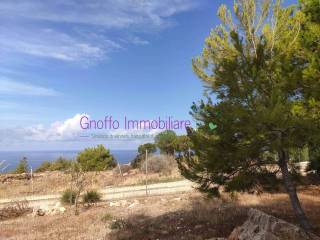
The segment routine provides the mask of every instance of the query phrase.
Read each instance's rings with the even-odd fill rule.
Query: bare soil
[[[112,206],[107,202],[90,207],[82,206],[79,215],[75,216],[72,207],[67,208],[66,212],[60,215],[36,217],[29,214],[13,219],[0,222],[0,239],[15,239],[19,240],[42,239],[109,239],[113,240],[128,239],[136,240],[153,239],[167,239],[171,240],[182,239],[207,239],[213,237],[227,237],[234,227],[242,224],[246,217],[246,213],[249,208],[254,207],[290,222],[296,224],[287,195],[283,193],[268,194],[266,193],[259,195],[240,194],[231,198],[226,195],[219,199],[207,199],[200,193],[194,191],[177,195],[155,196],[118,201],[118,206]],[[320,235],[320,188],[316,186],[299,188],[299,196],[308,217],[315,228],[315,233]]]
[[[0,198],[7,198],[20,197],[34,195],[44,195],[61,193],[69,187],[71,178],[70,174],[58,171],[53,172],[37,173],[33,175],[32,181],[30,178],[24,178],[20,175],[12,175],[9,179],[7,175],[4,174],[0,175]],[[138,170],[134,169],[124,173],[123,177],[114,170],[98,172],[88,172],[85,174],[86,178],[86,189],[101,189],[110,186],[116,187],[119,186],[123,186],[142,185],[145,181],[145,174]],[[166,182],[181,180],[182,178],[177,169],[174,169],[170,174],[150,173],[148,177],[148,182],[149,184],[153,183]]]

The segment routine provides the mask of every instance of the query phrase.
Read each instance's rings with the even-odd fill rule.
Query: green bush
[[[69,170],[71,168],[72,164],[75,161],[65,159],[61,157],[59,158],[53,162],[52,163],[50,169],[52,171],[58,171]]]
[[[89,204],[99,202],[101,200],[101,196],[97,191],[93,190],[89,191],[87,191],[83,196],[83,203],[87,203]]]
[[[77,157],[77,161],[80,165],[84,171],[102,171],[108,169],[110,169],[116,166],[116,163],[113,156],[111,155],[109,150],[107,149],[102,145],[98,145],[97,147],[89,148],[87,148],[83,151],[79,153]]]
[[[123,229],[127,225],[124,219],[122,218],[118,219],[116,219],[112,221],[110,225],[110,229],[114,230],[119,229]]]
[[[130,164],[132,168],[138,168],[142,165],[141,164],[145,158],[146,151],[147,151],[149,156],[154,153],[156,152],[157,148],[158,147],[154,144],[150,143],[145,143],[147,144],[143,144],[138,147],[138,155],[132,160]]]
[[[158,148],[159,148],[161,153],[169,155],[173,155],[174,153],[175,141],[176,143],[177,136],[175,132],[171,130],[167,130],[158,134],[155,138],[155,143]]]
[[[61,201],[64,204],[71,204],[71,205],[75,204],[76,194],[77,196],[76,192],[70,189],[65,190],[62,194]]]
[[[107,222],[111,220],[112,220],[113,216],[109,213],[106,213],[102,216],[101,221],[103,222]]]
[[[16,168],[16,169],[12,172],[17,174],[28,173],[29,171],[29,167],[28,162],[26,157],[23,157],[22,161],[21,159],[20,161]]]
[[[40,166],[34,171],[38,173],[41,172],[50,171],[51,163],[52,162],[47,161],[43,161],[45,162],[42,162]]]
[[[74,161],[73,160],[69,160],[62,157],[60,157],[56,160],[51,162],[47,161],[44,161],[36,170],[36,172],[55,171],[65,171],[70,169]]]
[[[310,173],[314,173],[319,176],[320,176],[320,148],[318,147],[316,148],[314,148],[310,149],[310,161],[308,165],[307,170]]]

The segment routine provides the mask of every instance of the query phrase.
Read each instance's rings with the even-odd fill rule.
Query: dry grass
[[[135,201],[133,200],[121,201],[121,206],[117,207],[110,207],[108,203],[104,203],[98,204],[94,207],[90,208],[82,207],[78,216],[74,216],[74,210],[72,207],[68,208],[66,213],[59,215],[38,217],[26,216],[15,219],[0,222],[0,239],[7,239],[28,240],[35,239],[39,240],[56,239],[90,239],[94,240],[101,239],[110,239],[104,237],[111,232],[110,226],[111,226],[113,220],[121,218],[125,219],[130,216],[144,212],[150,216],[154,216],[168,212],[170,210],[181,209],[181,205],[174,201],[169,200],[178,197],[176,196],[170,196],[168,197],[157,197],[134,199],[139,201],[139,204],[133,208],[128,207]],[[165,203],[160,199],[166,199],[166,203]],[[187,201],[187,195],[185,195],[185,201]]]
[[[79,216],[74,216],[72,208],[67,209],[66,213],[61,215],[37,217],[25,216],[0,222],[0,238],[22,240],[40,239],[109,239],[113,240],[128,239],[134,240],[155,239],[175,240],[180,239],[205,239],[213,237],[227,237],[234,227],[242,224],[246,217],[246,213],[249,208],[254,207],[290,222],[296,223],[287,195],[284,193],[255,195],[239,194],[237,200],[226,195],[221,199],[207,199],[197,192],[192,192],[177,195],[157,196],[122,201],[119,207],[111,207],[105,202],[91,208],[81,208]],[[299,196],[308,217],[315,228],[316,233],[320,236],[320,187],[312,186],[299,189]],[[132,207],[128,207],[137,199],[140,203]],[[114,224],[115,221],[122,224]]]
[[[189,205],[184,208],[173,211],[154,217],[143,214],[130,215],[125,221],[124,227],[114,231],[109,235],[107,239],[119,240],[122,239],[141,240],[148,239],[167,239],[171,240],[182,239],[188,239],[192,240],[199,239],[208,239],[212,237],[227,236],[235,227],[244,222],[247,216],[247,207],[238,207],[237,204],[227,203],[223,203],[219,201],[198,200],[194,201],[191,201]]]
[[[250,207],[254,207],[259,209],[269,214],[277,217],[297,225],[298,224],[295,217],[293,212],[291,206],[287,193],[267,194],[266,193],[259,196],[252,195],[246,194],[241,194],[238,201],[241,206]],[[320,236],[320,186],[304,186],[299,188],[299,198],[302,204],[302,206],[308,218],[311,222],[315,229],[314,230],[316,234]]]
[[[0,239],[19,239],[28,240],[35,239],[40,240],[53,239],[57,240],[74,239],[103,239],[105,232],[105,224],[99,219],[101,210],[97,208],[90,211],[84,212],[77,216],[74,215],[73,210],[69,209],[69,211],[62,215],[51,216],[35,217],[24,217],[0,223],[1,228]]]
[[[210,199],[204,199],[200,194],[195,194],[182,209],[172,211],[156,216],[151,216],[147,214],[138,214],[129,216],[125,221],[124,227],[120,229],[112,231],[109,237],[114,240],[129,239],[133,240],[156,239],[176,240],[181,239],[205,239],[213,237],[227,237],[235,227],[241,225],[245,220],[248,209],[253,207],[297,225],[296,220],[292,211],[287,195],[282,192],[277,194],[262,194],[258,196],[246,194],[239,194],[237,200],[226,195],[220,200]],[[307,215],[314,227],[315,233],[320,235],[320,188],[315,186],[301,189],[299,195]]]
[[[70,186],[67,186],[71,179],[70,175],[65,173],[56,171],[56,172],[35,173],[33,179],[33,187],[31,180],[25,179],[16,179],[18,180],[11,179],[10,181],[0,182],[0,198],[20,197],[35,194],[35,195],[46,194],[52,194],[61,193]],[[111,171],[95,172],[90,172],[84,173],[88,183],[86,188],[91,189],[100,189],[109,186],[129,186],[142,184],[145,180],[145,174],[138,170],[130,170],[124,177],[114,171],[110,170]],[[149,182],[151,183],[175,181],[182,178],[177,169],[174,169],[170,175],[164,175],[160,173],[152,173],[148,174]],[[0,179],[1,181],[1,174]]]
[[[177,163],[174,157],[173,156],[165,155],[151,155],[148,159],[147,165],[148,167],[148,172],[151,173],[158,173],[158,174],[167,176],[171,175],[174,171],[174,170],[178,169]],[[141,170],[144,171],[146,167],[146,162],[144,161],[142,161],[141,166]]]
[[[7,220],[7,219],[16,218],[32,212],[32,208],[30,208],[28,202],[26,201],[22,201],[18,202],[19,201],[10,203],[6,206],[0,209],[0,221]]]

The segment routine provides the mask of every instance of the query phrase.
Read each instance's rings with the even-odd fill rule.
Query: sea
[[[78,154],[81,150],[70,150],[68,151],[0,151],[0,164],[3,160],[5,162],[0,167],[0,171],[5,172],[9,172],[15,169],[20,160],[24,157],[26,157],[29,165],[33,170],[40,166],[43,161],[53,161],[61,157],[68,159],[75,159]],[[128,163],[134,159],[137,154],[137,150],[110,150],[112,155],[114,156],[118,163],[123,164]]]

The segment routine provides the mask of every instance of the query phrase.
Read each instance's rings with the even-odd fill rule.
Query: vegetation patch
[[[0,210],[0,220],[7,220],[7,219],[19,217],[28,213],[32,213],[32,209],[29,205],[27,201],[17,201],[11,203],[7,206],[1,209]]]
[[[77,195],[76,191],[69,189],[65,190],[62,194],[61,201],[63,204],[68,204],[72,205],[75,204],[76,197]]]
[[[99,202],[101,199],[101,195],[95,190],[89,190],[91,191],[87,191],[82,197],[83,201],[83,203],[88,204],[93,204]]]

